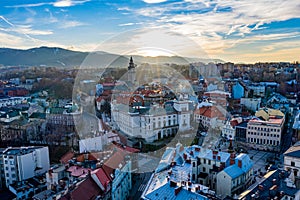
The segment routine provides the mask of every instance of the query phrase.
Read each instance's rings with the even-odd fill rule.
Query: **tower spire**
[[[128,70],[135,68],[135,67],[132,56],[130,58],[129,67],[128,65]]]

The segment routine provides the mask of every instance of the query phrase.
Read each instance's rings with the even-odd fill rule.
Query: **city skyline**
[[[88,51],[100,50],[120,54],[135,54],[147,56],[164,55],[168,56],[175,55],[191,57],[201,57],[215,59],[221,59],[225,61],[251,63],[259,62],[286,61],[290,62],[297,61],[300,48],[300,18],[299,8],[300,2],[294,1],[237,1],[225,1],[187,0],[183,1],[171,0],[151,0],[111,1],[89,0],[74,0],[42,1],[30,0],[25,2],[17,1],[4,1],[0,7],[1,11],[0,20],[0,47],[25,49],[40,46],[52,46],[65,48],[73,50]]]

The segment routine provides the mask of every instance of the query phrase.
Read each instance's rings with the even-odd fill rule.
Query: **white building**
[[[298,143],[296,143],[296,144],[288,149],[284,154],[284,168],[285,170],[290,172],[294,174],[293,175],[294,180],[293,180],[298,188],[300,188],[300,144]]]
[[[50,164],[49,163],[49,152],[48,147],[9,147],[4,151],[2,156],[3,158],[3,165],[5,176],[5,182],[7,187],[15,182],[19,182],[47,172],[49,169]]]
[[[225,125],[223,126],[222,131],[222,136],[228,139],[228,140],[230,139],[234,140],[235,138],[235,128],[232,127],[230,121],[227,121]]]
[[[204,127],[209,128],[221,128],[224,126],[226,118],[226,114],[227,112],[223,107],[219,106],[202,106],[194,111],[194,121],[199,122],[201,122]]]
[[[144,138],[148,142],[152,142],[159,139],[170,136],[174,136],[178,130],[181,131],[189,130],[191,127],[190,123],[191,119],[192,110],[189,109],[189,105],[190,101],[180,100],[173,100],[175,101],[166,102],[163,106],[157,105],[153,105],[149,107],[141,106],[129,107],[123,104],[112,104],[112,120],[119,128],[125,134],[130,137],[139,137]]]
[[[249,86],[248,87],[248,88],[250,91],[253,90],[253,95],[255,96],[264,97],[265,95],[265,86],[260,84],[253,84]]]
[[[252,178],[253,172],[253,168],[252,170],[253,163],[250,158],[247,154],[239,154],[235,159],[235,163],[230,166],[224,169],[224,170],[217,174],[217,186],[216,190],[218,195],[223,197],[230,196],[232,197],[241,193],[249,186],[250,186]]]
[[[285,119],[285,115],[281,111],[273,109],[268,108],[264,108],[256,112],[255,117],[248,122],[247,126],[247,130],[246,137],[247,145],[251,147],[263,150],[273,150],[278,151],[280,147],[283,128]]]
[[[243,105],[248,109],[255,112],[260,108],[261,100],[261,98],[241,98],[241,105]]]

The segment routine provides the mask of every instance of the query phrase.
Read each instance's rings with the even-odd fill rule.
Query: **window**
[[[206,172],[206,168],[204,166],[203,168],[203,172]]]
[[[291,166],[295,166],[295,162],[293,161],[291,161]]]

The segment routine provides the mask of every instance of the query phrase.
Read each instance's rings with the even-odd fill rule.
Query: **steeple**
[[[135,68],[135,63],[134,65],[133,59],[134,58],[130,57],[130,62],[129,63],[128,70],[130,70],[134,68]]]

